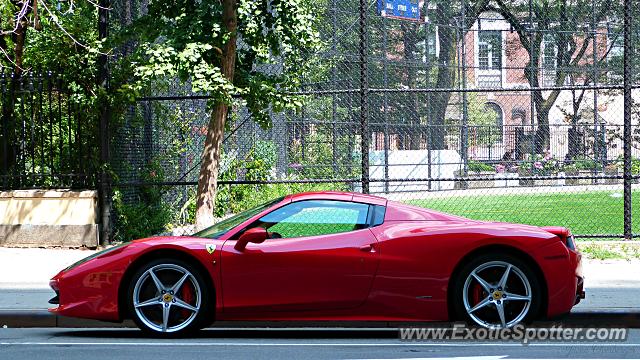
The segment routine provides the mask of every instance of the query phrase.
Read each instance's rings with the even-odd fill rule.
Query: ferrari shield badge
[[[211,254],[216,250],[216,245],[214,244],[206,244],[205,247],[208,253]]]

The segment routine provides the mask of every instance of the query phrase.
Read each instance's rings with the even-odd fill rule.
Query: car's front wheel
[[[148,333],[159,335],[183,335],[198,329],[202,326],[206,313],[205,309],[209,306],[210,292],[202,275],[196,268],[181,260],[168,258],[155,260],[140,266],[131,279],[128,294],[129,313],[140,329]]]
[[[454,285],[454,305],[459,318],[464,318],[468,322],[489,328],[509,328],[521,322],[533,320],[539,312],[542,302],[542,293],[540,281],[531,267],[519,258],[509,254],[484,254],[474,259],[462,268],[456,278]]]

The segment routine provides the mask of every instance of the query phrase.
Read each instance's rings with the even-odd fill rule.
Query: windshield
[[[194,237],[215,238],[219,238],[235,227],[252,217],[273,205],[283,200],[285,197],[281,197],[262,204],[254,208],[246,210],[221,221],[210,227],[193,234]]]

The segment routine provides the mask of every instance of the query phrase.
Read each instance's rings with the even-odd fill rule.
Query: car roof
[[[387,199],[381,197],[356,193],[336,191],[317,191],[313,192],[307,192],[289,195],[284,199],[290,199],[292,202],[306,200],[333,200],[350,201],[376,205],[382,205],[386,207]]]
[[[393,201],[389,201],[385,198],[372,195],[358,193],[335,191],[317,191],[313,192],[307,192],[288,195],[282,200],[294,202],[306,200],[333,200],[355,202],[376,205],[386,206],[387,208],[385,219],[389,221],[425,221],[429,220],[434,221],[472,221],[463,217],[444,213],[424,208]]]

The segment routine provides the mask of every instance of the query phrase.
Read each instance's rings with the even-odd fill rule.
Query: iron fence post
[[[631,12],[631,0],[624,0],[624,45],[623,68],[624,108],[624,128],[623,126],[624,140],[624,237],[627,241],[632,239],[632,194],[631,183],[632,179],[631,168],[632,162],[631,143],[632,139],[631,116],[631,108],[632,104],[631,87],[631,28],[632,21]]]
[[[368,112],[367,106],[369,89],[368,78],[367,29],[367,0],[359,0],[359,26],[360,46],[359,50],[360,74],[360,122],[361,144],[361,173],[362,193],[369,194],[369,135]]]
[[[432,121],[430,107],[431,109],[431,98],[430,93],[426,93],[426,100],[427,106],[425,107],[426,113],[427,130],[426,135],[427,159],[427,190],[430,191],[432,186],[431,181],[431,151],[432,147],[431,140],[431,129]],[[425,1],[424,9],[425,9],[424,19],[425,45],[425,88],[429,88],[429,75],[431,70],[430,63],[429,31],[429,2]],[[434,44],[437,42],[434,38]],[[434,53],[436,49],[433,49]]]
[[[468,177],[468,142],[469,138],[468,127],[468,101],[466,89],[467,89],[467,78],[466,55],[466,2],[465,0],[461,0],[461,20],[460,24],[461,56],[461,82],[463,90],[462,95],[462,124],[461,149],[463,165],[462,173],[464,177]],[[469,185],[465,182],[465,189]]]
[[[9,180],[9,165],[8,146],[9,142],[8,137],[9,133],[8,128],[10,121],[9,117],[5,113],[7,105],[7,93],[10,88],[7,84],[8,81],[4,71],[0,71],[0,90],[2,91],[0,101],[0,137],[2,152],[2,157],[0,160],[0,175],[3,175],[2,182],[2,189],[7,188],[7,184]]]
[[[531,139],[529,149],[529,157],[532,158],[536,151],[536,145],[538,132],[536,124],[538,120],[535,118],[536,106],[534,94],[534,90],[531,88],[529,93],[530,99],[529,103],[530,107],[530,125]],[[529,44],[529,54],[534,54],[534,45],[533,38],[534,34],[533,21],[533,0],[528,0],[528,24],[527,28]],[[525,70],[525,74],[527,70],[531,72],[535,71],[538,72],[537,64],[530,60],[529,61],[529,68]],[[533,163],[531,161],[530,170],[533,170]]]
[[[387,112],[389,108],[388,101],[388,94],[382,94],[383,99],[383,109],[382,118],[384,126],[384,177],[385,181],[384,186],[385,195],[389,193],[389,163],[388,165],[389,157],[389,148],[390,144],[389,139],[389,128]],[[383,48],[382,52],[383,56],[382,60],[383,74],[383,84],[384,88],[388,88],[387,50],[388,43],[387,24],[386,18],[382,17],[382,24]]]
[[[111,204],[111,197],[110,176],[108,170],[108,166],[110,159],[109,123],[110,117],[110,108],[106,93],[109,86],[108,56],[103,54],[98,57],[97,82],[98,86],[104,91],[99,117],[99,143],[100,151],[99,186],[99,214],[100,218],[99,239],[100,244],[104,246],[110,244],[110,234],[111,226],[110,222]],[[110,0],[99,0],[98,36],[100,40],[105,39],[108,34],[108,22],[109,16]]]
[[[338,111],[337,100],[338,102],[337,94],[333,93],[332,96],[332,138],[332,157],[333,177],[340,177],[343,175],[338,173],[338,147],[336,141],[338,135],[337,126],[337,117]],[[337,0],[333,0],[331,5],[332,15],[332,30],[335,35],[337,32]],[[337,57],[337,37],[333,35],[331,48],[332,50],[332,59],[334,62]],[[334,63],[331,67],[331,74],[333,86],[337,88],[337,65]]]

